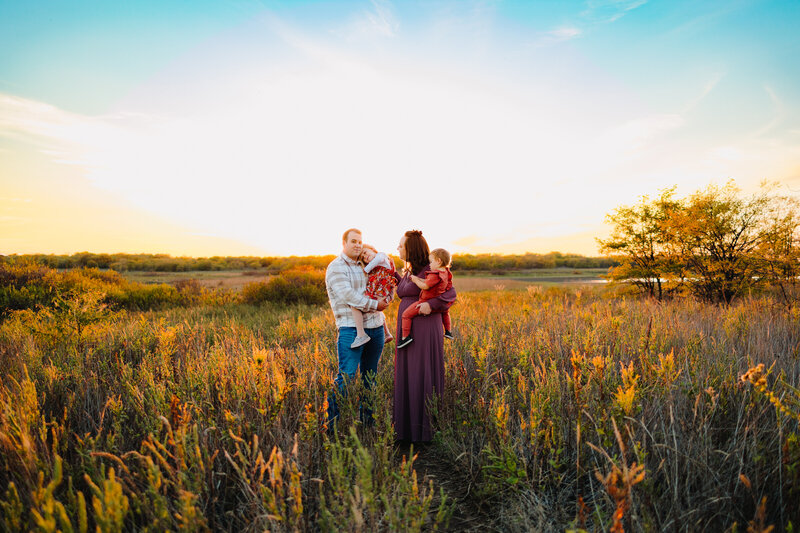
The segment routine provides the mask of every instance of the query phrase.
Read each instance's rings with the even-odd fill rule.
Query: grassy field
[[[523,289],[530,285],[554,285],[578,283],[596,283],[602,281],[602,276],[607,273],[607,269],[599,268],[574,269],[568,268],[544,269],[510,271],[504,275],[488,272],[454,272],[454,283],[458,291],[493,290],[497,287],[508,289]],[[139,283],[152,284],[166,283],[171,284],[185,280],[196,280],[205,287],[238,290],[248,283],[267,280],[269,276],[266,270],[247,270],[215,271],[157,272],[130,271],[122,273],[125,278]]]
[[[238,290],[248,283],[256,281],[263,281],[271,277],[263,270],[246,269],[245,270],[217,271],[158,272],[138,271],[130,271],[121,273],[127,280],[147,284],[158,284],[162,283],[173,284],[180,281],[191,280],[196,280],[203,286],[209,288],[220,288]]]
[[[452,311],[456,339],[446,345],[446,388],[442,405],[436,405],[435,442],[416,450],[395,445],[391,426],[393,345],[385,347],[375,390],[367,399],[376,406],[377,426],[365,429],[357,421],[358,383],[351,386],[335,436],[328,436],[324,426],[327,395],[336,366],[334,323],[328,307],[225,304],[142,313],[73,306],[91,317],[28,311],[12,313],[0,326],[0,519],[5,530],[198,531],[412,531],[440,529],[484,531],[607,531],[750,531],[785,530],[800,522],[799,309],[782,307],[768,297],[749,299],[724,308],[686,300],[661,303],[615,295],[604,287],[551,287],[536,284],[525,290],[464,291]],[[393,326],[396,303],[386,313]]]

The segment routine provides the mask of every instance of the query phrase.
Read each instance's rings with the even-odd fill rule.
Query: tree
[[[670,239],[676,247],[679,257],[692,279],[691,286],[694,293],[707,300],[729,303],[736,297],[751,289],[777,281],[773,271],[777,265],[784,263],[794,245],[784,246],[797,229],[796,207],[790,198],[773,194],[773,188],[765,185],[760,191],[748,197],[741,197],[739,188],[731,181],[722,187],[712,185],[690,196],[681,210],[675,212],[667,222]]]
[[[798,231],[800,224],[797,199],[783,196],[774,198],[769,207],[769,218],[771,222],[765,232],[756,252],[763,275],[773,283],[780,291],[787,303],[790,299],[786,289],[787,285],[795,288],[800,277],[800,242]]]
[[[607,240],[598,239],[601,253],[612,256],[619,261],[620,265],[611,269],[608,278],[618,281],[626,281],[638,286],[651,297],[662,299],[664,291],[664,281],[674,273],[675,265],[670,252],[669,236],[665,228],[666,221],[681,208],[680,202],[674,199],[675,187],[662,190],[658,198],[652,201],[646,196],[642,196],[638,204],[619,207],[605,218],[613,226],[611,235]]]
[[[613,224],[611,238],[599,241],[603,253],[617,255],[622,265],[609,273],[612,280],[629,282],[639,286],[651,296],[662,298],[664,280],[676,280],[703,299],[728,303],[751,289],[772,285],[779,286],[787,299],[785,284],[795,284],[800,272],[800,248],[797,243],[800,224],[797,199],[777,194],[775,186],[763,185],[760,191],[745,198],[732,181],[721,187],[712,185],[682,200],[674,199],[674,188],[664,190],[655,201],[643,196],[640,203],[630,207],[620,207],[606,218]]]

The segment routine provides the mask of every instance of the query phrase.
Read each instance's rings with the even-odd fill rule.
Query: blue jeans
[[[360,366],[361,377],[366,389],[370,390],[374,384],[380,357],[383,349],[385,338],[383,326],[375,328],[365,328],[366,334],[371,338],[369,342],[357,348],[350,347],[357,335],[355,327],[341,327],[338,331],[337,349],[338,359],[338,372],[334,382],[334,389],[328,396],[328,427],[332,428],[334,422],[339,418],[339,411],[336,401],[336,391],[341,395],[346,394],[346,381],[355,379],[356,372]],[[373,424],[372,408],[361,401],[360,406],[360,419],[366,424]]]

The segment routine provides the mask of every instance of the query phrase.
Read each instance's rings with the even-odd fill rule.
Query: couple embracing
[[[450,258],[446,251],[437,248],[432,253],[421,231],[408,231],[401,237],[397,250],[400,258],[405,264],[402,274],[396,272],[390,259],[363,244],[360,230],[350,229],[343,234],[343,253],[329,264],[326,274],[326,287],[338,330],[337,342],[338,370],[334,383],[335,390],[343,391],[345,379],[354,379],[358,369],[366,389],[370,389],[373,385],[384,343],[396,338],[393,420],[397,441],[426,442],[433,438],[426,403],[433,397],[441,398],[444,388],[444,344],[445,332],[451,339],[448,309],[457,298],[448,267]],[[400,299],[396,333],[393,337],[386,326],[383,311],[392,301],[394,286]],[[334,393],[329,398],[329,429],[334,424],[339,414]],[[361,418],[365,424],[372,424],[372,412],[368,405],[362,405]],[[372,275],[369,290],[367,286],[368,276],[363,263],[370,272],[380,271]]]

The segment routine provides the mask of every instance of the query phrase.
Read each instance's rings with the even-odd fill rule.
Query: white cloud
[[[786,117],[786,107],[782,100],[771,86],[765,84],[763,88],[767,95],[773,108],[772,116],[768,121],[758,128],[752,133],[752,137],[756,138],[764,136],[782,124]]]
[[[585,19],[593,23],[612,23],[618,20],[624,16],[629,12],[646,4],[648,0],[588,0],[586,3],[586,8],[580,15]]]
[[[647,0],[587,0],[585,9],[577,15],[580,23],[561,26],[541,34],[533,43],[534,47],[542,47],[551,46],[577,38],[583,35],[584,31],[583,27],[590,28],[597,25],[612,23],[618,20],[631,11],[647,3]]]
[[[364,39],[394,37],[398,32],[400,25],[399,21],[394,14],[394,10],[391,2],[387,0],[370,0],[372,5],[372,9],[362,11],[353,16],[351,19],[344,27],[334,30],[334,33],[348,40],[357,40]]]
[[[692,111],[704,100],[709,96],[725,76],[725,74],[721,72],[716,72],[711,74],[703,86],[699,95],[688,102],[683,108],[682,114],[686,114]]]
[[[634,153],[651,141],[657,136],[678,128],[684,123],[684,119],[679,115],[675,114],[653,114],[633,119],[605,131],[598,139],[598,146],[605,150],[615,158]]]
[[[580,28],[573,26],[562,26],[541,34],[538,39],[534,42],[534,46],[538,46],[542,47],[555,45],[567,41],[580,37],[583,31]]]

